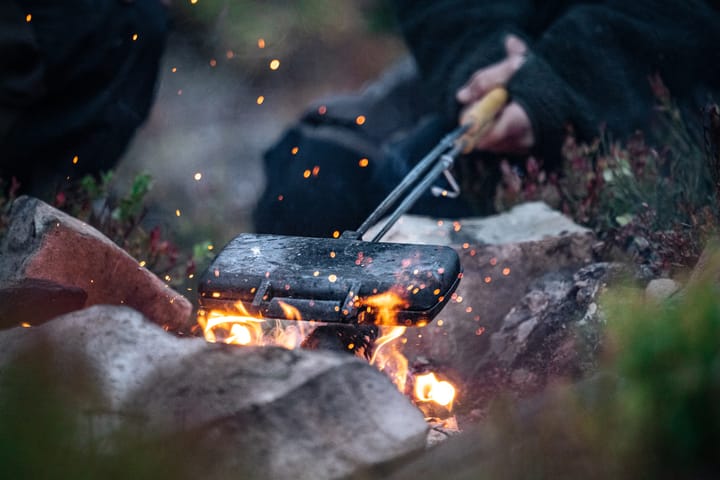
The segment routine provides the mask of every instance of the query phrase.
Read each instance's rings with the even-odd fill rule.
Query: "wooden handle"
[[[482,99],[472,104],[463,114],[461,120],[461,125],[470,125],[468,131],[458,140],[463,143],[463,153],[468,153],[473,150],[474,146],[481,137],[485,134],[492,124],[492,122],[497,114],[506,104],[509,96],[507,90],[502,87],[496,87],[485,95]]]

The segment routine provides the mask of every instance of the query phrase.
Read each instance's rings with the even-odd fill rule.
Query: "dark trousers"
[[[369,214],[422,157],[454,126],[443,122],[433,109],[419,79],[414,62],[406,59],[388,70],[383,76],[359,94],[334,97],[311,106],[296,125],[292,126],[265,155],[266,188],[253,212],[256,232],[308,236],[330,236],[336,231],[355,230]],[[417,202],[411,212],[450,218],[488,212],[473,207],[466,198],[451,199],[433,197],[428,193]]]
[[[7,126],[0,134],[0,177],[7,179],[12,176],[18,178],[28,193],[48,192],[88,173],[111,169],[124,151],[136,129],[147,116],[153,100],[160,57],[163,51],[167,24],[165,8],[156,0],[21,0],[2,0],[16,6],[2,6],[0,21],[21,32],[24,37],[22,61],[10,61],[0,66],[0,79],[10,79],[0,83],[0,107],[6,115]],[[17,60],[20,51],[0,44],[0,51]],[[33,83],[16,81],[31,70]],[[18,37],[5,39],[0,35],[0,42],[18,42]],[[26,21],[26,13],[31,15],[30,22]],[[18,10],[23,17],[16,20]]]

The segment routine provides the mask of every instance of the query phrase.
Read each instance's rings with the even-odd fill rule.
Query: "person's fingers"
[[[505,39],[505,46],[506,52],[508,56],[524,56],[527,54],[528,48],[525,42],[517,36],[510,34]]]
[[[464,86],[459,89],[456,95],[457,101],[463,104],[472,103],[479,100],[493,88],[506,84],[510,78],[519,67],[522,61],[522,57],[514,56],[505,59],[488,67],[478,70]]]
[[[521,66],[525,59],[527,52],[527,45],[518,37],[514,35],[508,35],[505,40],[505,46],[507,57],[499,62],[479,70],[475,72],[468,82],[459,89],[456,94],[457,101],[462,104],[468,104],[477,101],[494,88],[506,84],[514,74]]]
[[[484,150],[498,153],[519,154],[527,153],[532,147],[535,141],[534,136],[529,118],[523,108],[515,102],[510,102],[501,112],[494,123],[482,137],[478,139],[475,145],[475,150]]]

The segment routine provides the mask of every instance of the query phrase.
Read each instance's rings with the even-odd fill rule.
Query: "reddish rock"
[[[171,330],[183,330],[190,327],[192,306],[188,300],[170,288],[150,271],[140,266],[137,261],[94,228],[34,198],[20,197],[13,206],[9,230],[0,248],[0,279],[9,282],[32,280],[45,280],[69,288],[81,289],[87,295],[83,307],[101,304],[126,305],[138,310],[154,322]]]
[[[51,281],[35,279],[24,279],[5,285],[0,285],[0,329],[15,327],[19,325],[37,325],[58,316],[83,308],[87,299],[87,293],[80,288],[64,286]]]

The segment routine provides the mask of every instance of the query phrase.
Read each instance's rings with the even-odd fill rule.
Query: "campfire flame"
[[[373,315],[375,324],[379,326],[379,334],[369,363],[385,373],[403,394],[411,394],[415,402],[422,403],[431,402],[451,411],[456,392],[455,387],[447,381],[438,380],[433,372],[415,376],[410,370],[407,358],[403,353],[405,326],[397,326],[396,318],[398,311],[407,306],[407,302],[396,292],[386,292],[357,300],[358,307]],[[240,345],[272,345],[290,349],[298,348],[304,339],[316,326],[317,322],[304,322],[298,309],[283,302],[279,302],[286,320],[293,320],[293,322],[284,322],[280,320],[257,318],[250,314],[241,302],[236,302],[232,311],[200,310],[198,314],[198,321],[207,342]],[[407,392],[408,385],[415,385],[411,392]]]
[[[434,373],[432,372],[426,374],[415,376],[415,382],[414,395],[417,400],[421,402],[434,402],[451,410],[456,393],[454,386],[450,383],[446,381],[442,381],[438,380]]]
[[[381,327],[381,336],[376,340],[375,349],[369,363],[387,374],[396,386],[401,392],[405,393],[408,374],[408,363],[407,359],[400,349],[401,345],[397,340],[405,333],[407,327],[398,326],[394,327]]]
[[[291,349],[298,348],[305,337],[314,326],[313,322],[295,322],[291,325],[283,325],[280,321],[253,317],[240,301],[234,304],[235,311],[230,312],[215,310],[206,311],[202,310],[198,312],[198,322],[202,329],[206,341],[213,343],[223,343],[237,345],[273,345]],[[287,320],[302,320],[300,313],[297,309],[283,302],[279,302]]]

